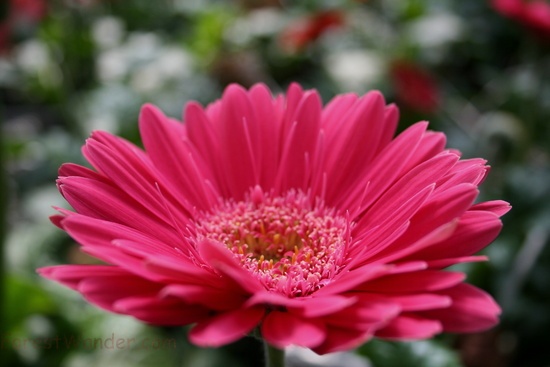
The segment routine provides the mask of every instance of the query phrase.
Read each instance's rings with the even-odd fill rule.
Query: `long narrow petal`
[[[394,319],[385,327],[377,331],[376,332],[376,336],[389,339],[398,340],[428,339],[443,331],[443,327],[439,321],[420,317],[413,315],[403,315]]]
[[[302,318],[287,312],[272,311],[267,315],[262,323],[261,332],[266,341],[279,348],[284,348],[290,345],[296,345],[304,347],[312,348],[317,346],[323,342],[326,336],[326,328],[320,321]]]
[[[185,130],[182,124],[169,120],[155,106],[146,105],[141,109],[140,120],[140,130],[146,151],[152,162],[162,177],[163,182],[170,183],[171,193],[177,197],[184,197],[192,201],[194,206],[205,209],[212,205],[216,204],[216,193],[207,189],[205,181],[213,181],[212,173],[205,164],[200,161],[200,157],[194,156],[185,143]]]
[[[222,274],[232,280],[237,285],[241,287],[245,290],[254,293],[265,289],[255,277],[251,277],[249,272],[242,268],[232,256],[230,252],[219,243],[214,241],[204,240],[198,244],[199,252],[205,262],[207,263]]]
[[[444,331],[453,332],[473,332],[485,330],[495,325],[498,321],[498,316],[501,312],[500,308],[492,298],[485,292],[473,286],[464,283],[438,293],[452,297],[452,305],[445,309],[425,311],[418,314],[437,320],[442,323]]]
[[[208,317],[208,309],[195,305],[187,305],[176,299],[160,299],[148,297],[128,297],[116,302],[113,307],[116,312],[131,315],[142,321],[156,325],[173,326],[181,326],[190,324],[195,322],[199,322]]]
[[[260,307],[254,307],[252,308],[244,308],[226,312],[216,315],[200,322],[192,328],[189,334],[189,339],[195,344],[206,347],[215,347],[230,343],[242,338],[258,325],[265,313],[264,309]]]

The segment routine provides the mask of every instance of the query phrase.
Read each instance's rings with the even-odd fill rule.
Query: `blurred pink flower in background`
[[[162,325],[194,325],[188,338],[199,346],[219,346],[238,340],[258,327],[264,340],[280,349],[292,344],[308,347],[320,354],[353,348],[374,337],[397,339],[424,339],[442,332],[472,332],[490,328],[498,322],[499,307],[488,294],[464,282],[464,273],[442,270],[453,264],[486,260],[485,256],[473,256],[497,236],[502,226],[499,217],[510,209],[503,200],[473,204],[488,170],[485,159],[461,159],[458,151],[445,149],[445,134],[428,131],[426,122],[417,123],[394,138],[398,119],[397,107],[386,104],[380,93],[338,95],[324,107],[317,92],[292,84],[285,95],[273,97],[267,87],[257,84],[248,91],[236,85],[228,86],[221,99],[204,108],[193,101],[186,106],[183,123],[167,117],[154,106],[144,106],[139,121],[144,150],[107,132],[94,132],[82,150],[93,169],[68,163],[61,167],[58,187],[75,211],[62,209],[51,221],[69,233],[87,253],[104,261],[106,265],[66,265],[41,268],[39,273],[78,291],[90,302],[112,312],[131,315],[145,322]]]
[[[427,113],[432,113],[436,111],[440,104],[440,92],[435,80],[428,72],[412,62],[406,61],[395,61],[390,68],[390,75],[397,99],[406,106],[417,111]]]
[[[344,13],[338,10],[326,10],[328,11],[321,12],[299,19],[292,23],[284,29],[279,38],[279,42],[282,49],[288,52],[297,52],[302,50],[310,44],[315,41],[330,29],[338,28],[345,24]]]
[[[502,14],[521,23],[527,27],[543,36],[550,37],[550,4],[543,0],[492,0],[493,7]]]
[[[35,24],[45,17],[47,13],[47,2],[44,0],[8,0],[6,17],[0,20],[0,53],[5,52],[11,47],[11,39],[13,36],[14,32],[17,28]]]

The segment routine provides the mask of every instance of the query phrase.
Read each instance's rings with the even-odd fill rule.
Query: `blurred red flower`
[[[435,80],[428,72],[417,65],[407,61],[398,61],[393,63],[390,69],[390,77],[396,93],[397,99],[410,108],[421,112],[432,113],[439,107],[440,101],[440,92]]]
[[[345,23],[343,13],[337,10],[330,10],[314,14],[307,17],[301,18],[290,24],[282,33],[279,40],[283,50],[290,52],[295,52],[303,50],[308,45],[316,40],[330,28],[336,28],[341,26]]]
[[[532,0],[528,1],[524,0],[492,0],[492,4],[495,10],[496,10],[505,16],[517,21],[536,32],[544,36],[550,36],[550,4],[543,0]]]
[[[44,0],[8,0],[6,16],[0,20],[0,53],[5,52],[11,47],[11,41],[16,29],[39,22],[40,20],[44,18],[47,12],[47,2]]]

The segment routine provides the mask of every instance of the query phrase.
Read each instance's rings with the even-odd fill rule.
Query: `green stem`
[[[265,361],[265,367],[284,367],[285,363],[284,359],[285,353],[284,349],[279,349],[275,348],[270,345],[265,341],[263,341],[264,345]]]
[[[4,318],[5,287],[4,282],[5,282],[4,267],[4,248],[3,244],[7,234],[7,222],[8,200],[8,192],[7,175],[4,164],[4,148],[3,141],[4,137],[0,135],[0,325],[5,325]],[[0,109],[0,124],[2,121],[4,111]],[[3,353],[0,349],[0,361],[4,358]]]

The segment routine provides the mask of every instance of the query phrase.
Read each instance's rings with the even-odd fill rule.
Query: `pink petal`
[[[341,127],[341,117],[349,111],[359,98],[355,93],[348,93],[336,96],[326,104],[322,112],[321,118],[322,120],[321,127],[327,134],[331,135],[336,134],[337,130]]]
[[[428,294],[423,294],[401,295],[387,295],[388,300],[399,305],[402,311],[406,312],[411,311],[419,311],[436,309],[449,307],[451,305],[452,301],[450,297],[436,294]],[[367,295],[366,299],[370,298]]]
[[[445,240],[434,244],[410,256],[411,259],[417,259],[432,260],[466,256],[474,254],[485,247],[497,237],[503,225],[497,215],[491,212],[481,211],[467,211],[460,219],[457,227],[452,236]]]
[[[444,134],[439,132],[428,131],[423,135],[422,139],[410,160],[408,161],[406,166],[404,167],[403,172],[407,172],[423,162],[443,152],[446,142],[446,138]],[[450,153],[456,155],[456,153]]]
[[[124,270],[118,267],[105,265],[61,265],[57,266],[53,266],[41,268],[37,270],[40,275],[48,279],[54,280],[72,289],[77,289],[81,280],[91,276],[101,277],[122,276],[131,276],[131,274]]]
[[[489,201],[476,204],[471,207],[471,210],[477,210],[491,212],[499,216],[499,217],[507,213],[511,208],[510,204],[504,201],[500,200],[496,200],[492,201]]]
[[[301,308],[295,311],[295,312],[307,318],[312,318],[319,317],[335,313],[351,306],[357,302],[356,297],[332,296],[325,296],[321,297],[314,297],[305,299]]]
[[[408,233],[397,240],[390,246],[386,246],[384,250],[377,254],[369,260],[376,263],[391,263],[397,261],[402,261],[407,258],[408,255],[414,254],[436,243],[439,243],[451,237],[455,231],[459,221],[456,219],[443,225],[415,241],[414,237],[408,245],[402,245],[407,242],[402,238],[406,238],[411,232]]]
[[[48,218],[51,222],[53,224],[57,227],[61,229],[64,229],[62,225],[62,222],[65,218],[65,216],[61,215],[52,215]]]
[[[227,286],[227,282],[220,282],[220,279],[218,275],[208,269],[191,264],[179,261],[175,261],[171,258],[159,256],[155,256],[144,259],[143,267],[148,271],[164,278],[169,282],[189,284],[202,284],[213,287],[217,285],[223,286]],[[235,287],[230,288],[235,290]]]
[[[321,322],[314,320],[301,318],[288,312],[271,311],[266,317],[262,323],[261,330],[262,336],[268,343],[280,348],[284,348],[290,345],[296,345],[311,348],[319,345],[326,338],[326,328]]]
[[[189,140],[193,145],[204,161],[210,168],[214,177],[214,182],[217,183],[217,188],[224,197],[230,197],[230,192],[222,161],[218,158],[221,156],[219,139],[220,139],[218,132],[215,128],[214,124],[207,116],[205,112],[199,104],[195,102],[190,102],[185,106],[184,116],[185,126]]]
[[[373,202],[377,200],[386,189],[391,186],[394,182],[402,173],[402,169],[414,153],[427,127],[427,123],[417,123],[406,130],[398,136],[388,145],[379,154],[373,162],[368,171],[348,192],[344,191],[338,191],[338,195],[333,197],[327,197],[327,203],[336,207],[348,208],[352,208],[358,205],[364,210],[368,209]],[[364,187],[369,182],[369,196],[363,201],[362,199]]]
[[[427,262],[428,267],[434,269],[440,269],[448,267],[452,265],[461,263],[478,262],[488,261],[488,256],[466,256],[464,257],[460,257],[444,259],[432,260]]]
[[[492,298],[485,292],[469,284],[462,283],[452,288],[441,291],[438,293],[452,297],[452,305],[446,309],[425,311],[418,314],[420,314],[431,319],[435,319],[440,321],[445,331],[452,332],[476,332],[485,330],[492,327],[498,323],[498,316],[501,312],[500,308]]]
[[[45,277],[59,282],[71,288],[80,292],[90,302],[110,311],[116,311],[114,307],[114,303],[122,299],[129,297],[155,297],[162,287],[162,285],[135,275],[125,270],[115,266],[93,265],[66,265],[43,268],[39,269],[39,274]]]
[[[237,263],[231,252],[223,245],[217,242],[205,240],[198,243],[198,249],[200,254],[204,261],[222,274],[226,276],[243,289],[253,294],[253,293],[264,290],[264,288],[259,281]]]
[[[315,154],[316,144],[318,140],[317,135],[319,131],[320,123],[320,116],[322,107],[320,97],[316,92],[306,92],[297,107],[295,113],[292,117],[289,131],[281,137],[281,153],[277,175],[275,179],[275,188],[278,192],[282,193],[292,188],[300,188],[306,191],[310,173],[307,168],[308,162]]]
[[[487,174],[489,168],[485,165],[487,161],[480,159],[471,159],[465,160],[458,161],[449,173],[438,180],[438,190],[446,190],[456,185],[464,183],[469,183],[478,186]]]
[[[382,132],[380,139],[378,151],[379,152],[389,144],[392,140],[396,132],[399,120],[399,110],[396,105],[392,103],[386,106],[384,119],[384,123],[385,127]]]
[[[398,210],[401,205],[426,187],[436,182],[438,178],[449,170],[459,158],[452,154],[441,154],[417,166],[406,174],[387,191],[369,210],[364,217],[368,217],[369,222],[377,223],[390,216]]]
[[[151,282],[143,278],[136,277],[128,273],[120,276],[98,277],[90,276],[81,280],[78,285],[77,290],[90,302],[108,310],[115,311],[113,304],[117,301],[128,297],[137,296],[143,297],[143,296],[155,298],[162,286],[160,284]]]
[[[184,247],[185,241],[177,241],[174,239],[167,239],[168,242],[151,238],[135,229],[127,227],[123,225],[111,222],[83,216],[77,214],[73,214],[62,220],[63,228],[79,243],[85,247],[94,248],[102,247],[117,248],[113,244],[113,240],[129,240],[142,245],[142,246],[157,249],[154,253],[161,254],[168,254],[176,258],[183,257],[182,253],[189,253],[190,247]],[[175,248],[179,248],[183,251],[176,251]],[[162,237],[159,232],[159,237]]]
[[[326,324],[333,327],[349,329],[366,330],[373,328],[378,328],[384,325],[390,320],[396,317],[401,312],[401,308],[397,303],[393,302],[389,298],[385,299],[378,297],[371,297],[368,299],[361,299],[361,293],[357,292],[351,294],[357,297],[359,301],[353,305],[336,313],[325,316],[323,320]]]
[[[431,194],[435,185],[433,184],[426,187],[420,191],[403,203],[401,205],[392,216],[386,218],[378,223],[375,231],[369,235],[369,239],[360,244],[367,247],[367,251],[360,256],[366,260],[383,250],[388,243],[383,241],[383,239],[390,234],[399,229],[408,222],[411,217],[416,213]],[[362,228],[373,224],[368,217],[363,217],[361,221],[357,223],[357,231],[360,232]]]
[[[444,192],[432,195],[425,203],[415,214],[411,221],[410,229],[392,244],[379,253],[374,256],[371,260],[385,259],[385,261],[393,261],[398,258],[408,255],[413,258],[418,259],[423,258],[415,254],[415,252],[422,252],[423,249],[442,242],[455,235],[459,222],[456,218],[460,217],[471,205],[478,193],[476,187],[470,184],[461,184],[450,189]]]
[[[316,295],[323,296],[339,294],[352,289],[361,284],[370,280],[381,276],[389,272],[390,267],[386,265],[378,265],[374,266],[363,266],[350,271],[342,271],[333,281],[316,292]]]
[[[317,354],[324,354],[353,349],[363,344],[371,338],[375,330],[361,330],[332,327],[328,327],[326,333],[327,335],[325,341],[320,345],[318,347],[312,348]]]
[[[163,200],[163,198],[159,193],[159,179],[155,174],[146,158],[142,158],[137,152],[136,146],[132,151],[126,144],[119,143],[118,146],[107,147],[95,139],[89,139],[86,145],[83,149],[89,162],[99,171],[108,177],[119,186],[122,190],[156,215],[168,222],[172,219],[166,209],[166,205],[169,205],[172,213],[187,213],[189,209],[185,209],[185,205],[190,206],[183,200]],[[164,193],[169,192],[162,187]]]
[[[91,256],[104,261],[110,264],[118,266],[133,274],[135,274],[154,282],[160,282],[169,281],[161,275],[146,270],[144,260],[142,259],[117,250],[112,248],[104,247],[105,248],[97,247],[83,247],[81,251]]]
[[[441,323],[436,320],[432,320],[412,315],[402,315],[392,320],[386,327],[376,331],[376,337],[398,340],[425,339],[430,338],[442,332],[443,330]]]
[[[189,334],[189,338],[191,342],[197,345],[205,347],[216,347],[233,342],[243,337],[259,324],[264,315],[265,311],[262,307],[254,307],[252,308],[243,308],[218,314],[205,320],[201,321],[195,326],[191,330]]]
[[[140,120],[140,131],[147,154],[164,179],[171,183],[170,188],[173,195],[185,197],[192,200],[194,206],[204,209],[216,204],[216,193],[209,190],[205,184],[206,180],[213,181],[211,172],[198,156],[194,156],[185,143],[185,132],[183,124],[171,121],[153,105],[146,105],[141,109]]]
[[[352,305],[356,302],[356,298],[333,295],[319,297],[317,294],[313,297],[308,297],[290,298],[275,292],[266,291],[262,291],[254,294],[246,303],[247,307],[259,305],[264,305],[275,308],[279,307],[283,307],[291,311],[295,314],[308,318],[320,317],[334,313],[344,309]]]
[[[328,136],[327,144],[330,148],[330,154],[327,158],[326,169],[333,183],[334,189],[340,190],[350,184],[350,178],[357,179],[348,172],[356,172],[361,173],[371,160],[378,150],[380,136],[385,127],[384,122],[385,104],[383,96],[378,92],[371,92],[360,98],[349,110],[341,110],[338,119],[338,129]]]
[[[412,293],[425,291],[434,291],[451,287],[461,282],[465,279],[465,273],[434,270],[424,270],[410,273],[390,275],[373,280],[362,285],[359,289],[363,291],[378,293]]]
[[[209,311],[205,307],[194,305],[187,305],[176,299],[160,299],[152,297],[128,297],[116,302],[113,307],[116,312],[130,315],[142,321],[156,325],[173,326],[181,326],[186,325],[203,320],[208,317]]]
[[[286,98],[286,104],[284,107],[284,112],[282,124],[280,133],[282,132],[281,136],[287,136],[289,131],[291,127],[295,122],[294,118],[296,111],[304,96],[304,91],[298,83],[291,83],[287,89]]]
[[[282,121],[282,110],[276,107],[272,96],[268,88],[262,84],[257,84],[251,88],[249,93],[255,113],[255,117],[258,124],[259,132],[259,145],[260,153],[257,160],[261,162],[260,173],[260,186],[264,188],[268,188],[272,186],[275,180],[279,163],[279,150],[275,148],[280,146],[279,137],[280,129]]]
[[[221,116],[223,123],[221,126],[220,137],[221,148],[224,153],[220,158],[224,161],[225,176],[230,187],[231,191],[232,197],[236,199],[242,199],[249,188],[259,184],[259,161],[257,157],[259,155],[258,140],[259,132],[258,125],[253,112],[252,106],[246,91],[242,87],[232,84],[226,88],[221,103]]]
[[[80,177],[68,177],[60,180],[59,186],[61,191],[66,199],[78,213],[114,223],[118,223],[139,230],[143,228],[150,228],[155,234],[158,239],[167,243],[178,243],[180,239],[172,227],[172,225],[165,222],[135,201],[119,189],[102,182]]]
[[[110,181],[104,176],[86,167],[71,163],[64,163],[60,168],[58,173],[59,173],[60,178],[73,176],[87,178],[99,181],[106,182]]]
[[[188,284],[175,284],[164,287],[160,293],[160,296],[174,296],[183,300],[188,304],[199,304],[207,307],[210,309],[218,311],[223,311],[238,308],[243,304],[246,298],[237,293],[227,289],[220,289],[209,287],[204,285]]]

